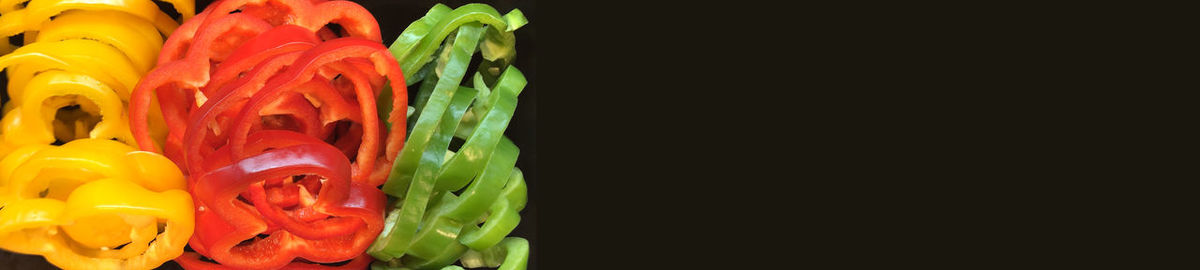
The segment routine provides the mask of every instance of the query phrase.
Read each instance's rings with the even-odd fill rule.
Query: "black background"
[[[353,0],[372,12],[379,24],[384,43],[389,44],[412,22],[420,18],[435,4],[441,3],[453,8],[470,3],[483,3],[491,5],[503,14],[515,8],[521,10],[530,23],[516,31],[517,41],[517,58],[514,65],[522,70],[529,83],[519,97],[519,102],[514,117],[505,133],[522,150],[516,165],[525,173],[528,188],[529,200],[525,209],[521,212],[522,221],[511,235],[527,238],[531,243],[531,253],[528,269],[538,269],[538,257],[540,244],[537,233],[539,192],[538,183],[537,154],[536,140],[537,100],[536,35],[539,20],[533,0],[516,1],[512,0],[487,1],[413,0],[398,1],[382,0]],[[0,249],[0,269],[58,269],[39,256],[16,254]],[[200,12],[213,1],[199,0],[195,9]],[[169,262],[157,269],[182,269],[173,262]],[[410,91],[410,100],[415,91],[415,84]]]

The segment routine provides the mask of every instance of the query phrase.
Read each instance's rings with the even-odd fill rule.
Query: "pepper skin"
[[[192,198],[185,190],[185,181],[181,172],[162,155],[142,151],[114,141],[98,139],[78,139],[60,146],[30,145],[19,148],[0,161],[0,247],[20,253],[42,255],[50,262],[65,269],[151,269],[181,255],[194,227]]]
[[[377,188],[351,182],[348,161],[340,151],[326,144],[297,144],[264,152],[198,176],[193,192],[200,208],[197,217],[199,226],[191,243],[193,248],[224,265],[241,269],[278,269],[300,257],[313,262],[330,263],[357,258],[382,228],[382,209],[386,201],[384,195]],[[259,214],[281,210],[265,198],[263,187],[274,180],[291,181],[293,177],[309,175],[324,179],[314,201],[300,203],[312,214],[321,214],[306,220],[296,220],[298,213]],[[236,197],[251,189],[251,205],[241,201]],[[246,245],[238,245],[246,239],[257,239]],[[264,238],[255,238],[260,234],[269,234]]]
[[[375,18],[361,6],[349,1],[303,0],[219,0],[182,25],[165,41],[156,66],[130,93],[131,132],[140,149],[162,153],[182,168],[195,199],[197,226],[189,245],[193,249],[176,260],[186,269],[363,269],[374,260],[363,253],[382,230],[386,195],[377,188],[388,178],[391,165],[404,143],[406,111],[377,111],[380,106],[404,108],[407,103],[406,81],[396,59],[381,42]],[[167,126],[163,141],[156,139],[153,128],[157,122]],[[163,113],[162,123],[151,118],[156,108]],[[390,129],[384,122],[400,123]],[[378,99],[386,91],[387,99]]]
[[[182,254],[194,228],[193,202],[182,173],[171,160],[159,154],[136,150],[125,107],[135,86],[155,64],[165,35],[172,34],[181,21],[193,17],[193,0],[166,0],[180,15],[178,22],[149,0],[0,0],[0,34],[6,39],[0,46],[0,68],[8,74],[7,92],[11,98],[3,107],[3,117],[0,121],[0,248],[26,254],[41,255],[52,264],[65,269],[152,269]],[[151,137],[164,138],[167,128],[160,124],[147,127]],[[161,123],[161,111],[150,110],[147,119]],[[8,38],[23,33],[24,43],[11,45]]]
[[[8,92],[11,100],[4,105],[4,116],[0,123],[0,158],[12,150],[26,145],[65,142],[81,138],[114,139],[132,145],[136,143],[130,131],[125,106],[130,100],[130,94],[142,76],[152,68],[163,44],[162,35],[170,35],[180,24],[149,0],[1,0],[0,5],[0,35],[7,37],[23,33],[26,44],[16,47],[5,41],[2,50],[15,49],[0,58],[0,68],[7,71],[9,78]],[[193,17],[194,2],[190,0],[167,0],[180,14],[180,20]],[[166,126],[159,124],[148,128],[151,137],[165,138]],[[153,110],[146,114],[151,121],[161,122],[161,112]]]
[[[454,9],[438,4],[421,19],[411,24],[390,47],[412,84],[421,81],[408,124],[412,131],[381,190],[397,199],[384,222],[388,224],[367,253],[380,260],[371,266],[375,270],[463,269],[452,264],[457,260],[465,267],[497,267],[508,270],[525,268],[529,255],[528,240],[506,236],[516,228],[527,199],[523,174],[515,166],[520,149],[503,135],[515,111],[518,96],[527,83],[521,71],[510,65],[515,56],[515,40],[512,31],[528,23],[518,9],[502,16],[488,5],[470,4]],[[483,58],[471,81],[471,87],[461,86],[472,57],[477,50]],[[452,137],[465,141],[456,149],[449,148]]]

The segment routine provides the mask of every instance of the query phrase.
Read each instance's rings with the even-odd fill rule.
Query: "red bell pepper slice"
[[[203,144],[207,136],[222,141],[228,131],[220,130],[210,130],[214,126],[209,125],[215,122],[218,114],[225,112],[231,107],[240,106],[242,102],[265,84],[270,75],[285,68],[299,57],[301,52],[297,51],[277,55],[259,64],[245,76],[226,85],[213,93],[214,95],[198,109],[194,110],[188,119],[182,142],[186,146],[183,158],[186,162],[184,168],[192,174],[203,173],[199,170],[204,157],[208,157],[210,153],[221,145]]]
[[[157,95],[168,130],[168,138],[162,149],[169,153],[178,152],[184,130],[188,112],[195,108],[195,92],[206,85],[209,80],[211,65],[220,62],[240,44],[238,42],[258,35],[271,29],[271,25],[254,16],[233,14],[206,26],[203,31],[198,31],[196,39],[185,42],[192,48],[203,48],[203,50],[192,49],[187,52],[187,56],[180,60],[163,63],[145,75],[131,94],[130,111],[131,132],[142,150],[158,152],[158,148],[149,134],[147,116],[153,95]],[[202,17],[211,18],[204,15],[192,19],[191,23]],[[160,58],[168,55],[165,49]],[[171,155],[166,155],[173,160],[179,160]],[[175,34],[167,42],[176,39]]]
[[[268,0],[223,0],[215,3],[187,22],[165,42],[158,61],[160,67],[145,76],[132,95],[130,113],[133,134],[142,150],[159,152],[148,131],[147,116],[152,94],[158,95],[170,135],[162,149],[174,160],[178,160],[184,120],[193,107],[195,93],[208,83],[212,64],[218,64],[227,58],[231,50],[238,47],[247,39],[258,35],[271,28],[286,23],[296,25],[315,33],[325,28],[327,24],[334,23],[341,25],[348,37],[357,37],[381,43],[381,37],[377,22],[367,10],[356,3],[344,1]]]
[[[374,64],[376,72],[388,78],[393,91],[393,108],[404,108],[407,103],[404,80],[401,70],[389,51],[381,43],[355,38],[341,38],[322,43],[302,55],[283,73],[271,78],[243,109],[238,119],[257,119],[258,112],[268,101],[276,98],[286,90],[301,89],[314,80],[320,67],[347,58],[357,58],[370,60]],[[376,110],[375,91],[365,92],[370,87],[355,87],[362,118],[363,134],[356,161],[358,166],[352,172],[356,179],[367,179],[367,183],[376,186],[383,183],[384,179],[368,179],[373,172],[380,145],[376,135],[381,132]],[[234,156],[243,156],[247,133],[252,125],[249,121],[236,121],[229,131],[229,143]],[[389,165],[402,145],[404,136],[404,129],[397,126],[388,133],[383,163]],[[405,114],[394,109],[389,116],[389,121],[396,123],[403,123]]]
[[[201,175],[194,185],[193,193],[200,208],[197,213],[197,229],[191,245],[203,247],[204,255],[231,267],[250,269],[272,269],[282,267],[298,258],[321,263],[330,263],[348,260],[360,255],[382,229],[382,212],[386,199],[383,193],[375,187],[349,181],[349,161],[335,148],[323,144],[299,144],[266,151]],[[334,217],[361,220],[366,229],[357,229],[362,226],[333,226],[329,228],[313,228],[315,224],[287,223],[294,220],[281,220],[271,214],[262,215],[273,222],[280,222],[284,230],[278,230],[261,239],[255,236],[268,231],[267,220],[260,219],[254,206],[236,198],[256,183],[296,175],[318,175],[325,178],[313,209]],[[300,236],[297,231],[322,235],[322,239],[310,239]]]

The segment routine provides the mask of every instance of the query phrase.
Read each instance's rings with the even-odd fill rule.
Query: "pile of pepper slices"
[[[504,134],[526,81],[521,71],[511,65],[516,55],[514,31],[528,22],[518,9],[503,15],[488,5],[470,4],[454,8],[439,4],[408,26],[390,46],[383,45],[375,16],[355,2],[318,0],[219,0],[195,15],[193,0],[0,0],[0,32],[10,40],[0,45],[0,65],[8,80],[0,140],[0,249],[41,256],[64,269],[152,269],[172,259],[186,269],[366,269],[455,269],[482,267],[525,269],[530,244],[523,238],[507,237],[517,225],[527,199],[523,173],[514,166],[520,151]],[[468,72],[476,52],[481,56],[473,72]],[[418,90],[410,107],[410,85]]]

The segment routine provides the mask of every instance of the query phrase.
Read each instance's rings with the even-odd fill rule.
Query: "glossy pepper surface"
[[[517,227],[527,198],[523,174],[515,166],[520,149],[503,135],[515,110],[518,96],[527,83],[519,69],[510,65],[515,56],[515,39],[512,32],[528,22],[518,9],[502,16],[488,5],[469,4],[454,9],[441,5],[435,6],[421,19],[411,24],[390,47],[409,79],[409,84],[421,83],[408,124],[411,131],[382,190],[397,198],[385,221],[386,228],[367,252],[380,261],[372,265],[372,269],[463,269],[455,261],[466,267],[499,267],[503,269],[524,269],[528,261],[529,243],[523,238],[505,237]],[[472,56],[478,50],[484,58],[470,80],[472,87],[460,86],[467,75]],[[457,149],[451,148],[451,140],[456,138],[464,141]]]
[[[162,36],[171,34],[180,24],[150,0],[38,0],[25,1],[0,0],[0,36],[9,37],[20,34],[24,36],[23,46],[4,43],[6,54],[0,58],[0,69],[7,71],[9,82],[7,89],[10,99],[4,105],[4,116],[0,126],[0,156],[22,145],[59,143],[81,138],[114,139],[135,146],[126,110],[132,90],[144,74],[152,68],[163,43]],[[179,21],[193,16],[194,2],[189,0],[165,1],[179,12]],[[150,132],[160,137],[165,136],[165,125],[151,125]],[[147,113],[150,119],[161,119],[161,113],[156,110]]]
[[[185,190],[185,181],[181,172],[165,157],[109,140],[93,139],[78,139],[60,146],[28,145],[17,149],[0,161],[0,248],[22,253],[42,255],[50,262],[65,269],[150,269],[179,256],[193,231],[194,222],[192,198]]]
[[[182,21],[192,17],[194,4],[191,0],[165,0],[177,13],[174,18],[150,0],[0,0],[0,33],[4,38],[0,50],[0,68],[7,73],[9,98],[3,106],[3,117],[0,121],[0,248],[20,253],[39,255],[62,269],[152,269],[181,255],[194,227],[193,200],[187,192],[184,176],[171,160],[159,154],[136,150],[126,109],[134,87],[155,64],[165,35],[171,34]],[[160,124],[147,127],[152,136],[165,137],[166,127]],[[149,119],[162,119],[158,110],[148,112]],[[24,39],[10,39],[19,34]]]
[[[176,260],[187,269],[364,269],[374,258],[363,254],[382,230],[386,195],[379,189],[390,172],[390,165],[404,144],[406,111],[377,111],[380,106],[404,108],[407,103],[406,84],[397,60],[380,41],[378,26],[371,13],[350,1],[298,0],[225,0],[216,2],[177,29],[165,42],[155,68],[132,90],[130,104],[132,135],[142,150],[164,153],[187,174],[188,188],[195,198],[197,226],[189,245],[194,249]],[[161,109],[166,130],[164,140],[157,140],[153,128],[153,110]],[[390,129],[384,122],[400,123]],[[386,91],[388,99],[378,99]]]

